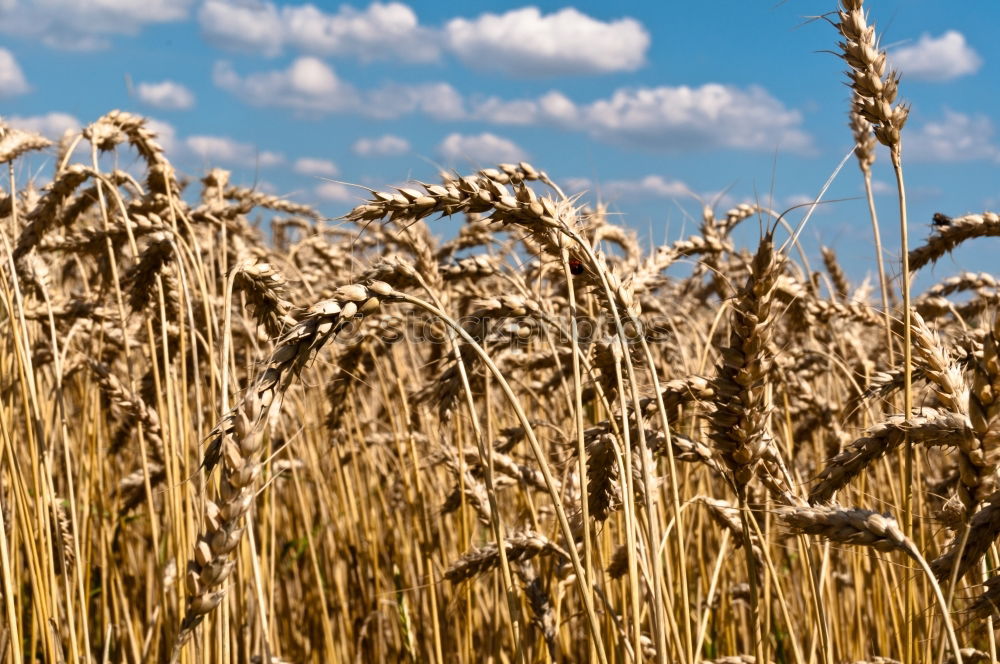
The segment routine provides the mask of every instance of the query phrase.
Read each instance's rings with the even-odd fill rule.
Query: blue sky
[[[364,193],[321,177],[383,188],[413,178],[432,181],[440,166],[461,170],[525,158],[571,189],[604,199],[641,233],[658,243],[690,232],[701,206],[688,192],[708,198],[725,191],[719,209],[755,197],[781,210],[815,195],[852,143],[846,120],[849,95],[832,25],[807,18],[834,9],[834,3],[809,0],[610,3],[589,1],[502,6],[487,2],[346,4],[226,0],[0,0],[0,114],[7,122],[56,136],[115,107],[148,115],[178,168],[193,176],[215,164],[233,171],[235,181],[319,205],[331,217],[344,213]],[[901,96],[914,105],[903,136],[913,243],[926,236],[933,211],[956,215],[1000,207],[1000,141],[994,132],[1000,117],[1000,86],[995,85],[1000,7],[993,1],[886,0],[866,3],[902,76]],[[874,269],[860,176],[852,160],[827,195],[848,200],[822,207],[803,237],[813,250],[821,243],[834,247],[856,277]],[[875,167],[885,242],[893,257],[899,244],[891,175],[883,150]],[[941,262],[932,277],[945,277],[961,269],[992,269],[998,242],[992,238]]]

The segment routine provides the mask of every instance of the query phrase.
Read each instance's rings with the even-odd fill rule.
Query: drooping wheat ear
[[[909,266],[911,271],[915,271],[930,263],[932,263],[967,240],[980,237],[995,237],[1000,236],[1000,215],[988,211],[981,214],[974,214],[953,218],[948,225],[935,226],[935,232],[924,245],[916,248],[909,252]]]
[[[680,259],[697,255],[713,256],[722,252],[725,248],[720,236],[716,234],[711,236],[694,235],[656,248],[648,258],[640,262],[631,278],[631,284],[638,293],[654,289],[662,284],[665,280],[660,273]]]
[[[967,319],[982,313],[985,309],[1000,302],[1000,281],[988,273],[977,273],[965,272],[946,279],[928,289],[915,302],[915,309],[927,319],[934,319],[951,314]],[[965,302],[956,302],[948,298],[949,295],[965,291],[975,291],[975,295]]]
[[[154,292],[158,277],[165,277],[167,269],[173,261],[175,249],[172,233],[165,231],[157,231],[146,236],[146,246],[142,251],[138,261],[135,265],[131,266],[122,279],[123,285],[128,291],[129,305],[133,311],[140,311],[155,301]]]
[[[105,364],[89,359],[88,364],[95,375],[102,390],[113,404],[142,424],[143,434],[149,446],[149,458],[148,463],[150,487],[154,487],[165,479],[165,452],[160,419],[156,410],[148,406],[143,399],[126,388]],[[117,488],[122,500],[121,514],[126,513],[138,505],[145,497],[145,471],[141,468],[121,479]]]
[[[993,661],[990,654],[973,648],[962,648],[960,651],[962,658],[963,664],[984,664]],[[945,659],[945,664],[955,664],[957,660],[952,655]]]
[[[43,149],[51,145],[51,141],[40,135],[15,129],[0,127],[0,164],[11,162],[22,154],[32,151]]]
[[[547,491],[544,478],[539,471],[529,466],[519,464],[513,458],[508,455],[494,451],[491,456],[495,472],[514,480],[526,488],[541,491]],[[466,449],[465,454],[465,462],[479,475],[482,471],[482,461],[476,449]]]
[[[948,579],[956,565],[956,555],[961,549],[961,557],[957,562],[957,579],[961,578],[981,560],[1000,533],[1000,491],[988,498],[983,506],[969,521],[969,531],[963,547],[961,540],[961,534],[957,534],[948,547],[946,552],[931,562],[931,568],[938,580]]]
[[[594,435],[586,444],[587,457],[587,483],[589,516],[598,521],[603,521],[607,519],[611,512],[618,495],[615,483],[619,477],[618,456],[615,452],[616,442],[612,433],[608,431],[601,431],[598,435]]]
[[[821,247],[823,261],[834,287],[836,299],[843,301],[848,299],[850,292],[850,284],[839,262],[835,251],[827,247]]]
[[[53,554],[54,571],[59,574],[69,574],[73,569],[75,562],[75,540],[71,520],[64,502],[55,497],[52,503],[52,517],[50,523]]]
[[[189,563],[186,579],[189,601],[175,645],[175,658],[195,628],[224,597],[225,591],[220,588],[234,569],[233,552],[240,543],[245,525],[243,521],[253,502],[256,481],[260,473],[260,458],[264,426],[272,410],[278,408],[285,391],[315,353],[349,321],[378,310],[382,303],[391,297],[392,289],[382,281],[366,285],[355,284],[338,288],[334,298],[313,305],[304,315],[303,319],[282,338],[267,361],[264,370],[248,390],[240,403],[216,428],[213,441],[206,452],[204,464],[209,471],[218,463],[222,462],[223,474],[220,484],[220,503],[207,502],[205,530],[198,539],[193,558]]]
[[[958,496],[966,510],[967,517],[972,515],[978,503],[993,493],[996,487],[996,453],[987,456],[983,440],[974,429],[970,420],[970,389],[961,366],[946,353],[937,335],[930,330],[919,313],[913,312],[912,317],[912,335],[915,356],[922,361],[925,375],[936,387],[935,392],[945,407],[956,416],[968,422],[968,426],[962,430],[957,438],[959,480],[957,488]],[[984,433],[988,428],[988,423],[984,428]]]
[[[471,550],[449,566],[444,575],[450,582],[457,583],[478,576],[498,567],[500,559],[499,550],[495,542]],[[569,556],[563,549],[540,534],[530,531],[523,531],[509,536],[503,541],[508,560],[512,562],[530,559],[542,554],[550,554],[568,560]]]
[[[375,366],[374,348],[380,339],[375,332],[382,327],[372,328],[370,323],[361,328],[357,337],[342,349],[337,357],[335,373],[328,379],[325,393],[329,407],[324,423],[333,437],[335,442],[339,442],[345,438],[342,424],[343,416],[353,408],[349,396],[354,386],[365,384],[368,375]]]
[[[523,161],[518,164],[502,163],[495,168],[488,168],[482,169],[477,173],[482,177],[488,178],[503,184],[522,181],[547,180],[547,174],[543,171],[539,171],[530,164]],[[452,181],[457,178],[451,174],[442,172],[442,177],[444,182]]]
[[[558,660],[557,627],[556,619],[552,606],[551,598],[542,581],[539,577],[531,560],[522,559],[515,565],[515,569],[521,580],[525,596],[528,601],[532,622],[541,634],[545,642],[550,658],[554,661]]]
[[[904,104],[893,105],[898,93],[899,73],[893,70],[886,73],[887,52],[880,49],[874,26],[869,26],[862,8],[863,0],[842,0],[837,27],[845,41],[840,43],[843,58],[850,67],[848,75],[856,95],[855,107],[862,117],[873,125],[874,133],[880,143],[898,151],[900,143],[900,132],[907,119],[909,108]]]
[[[774,212],[757,204],[741,203],[726,212],[725,219],[719,220],[718,225],[719,232],[723,235],[728,235],[739,224],[759,214],[766,214],[774,216]]]
[[[469,279],[480,279],[494,275],[500,270],[501,261],[500,257],[483,254],[472,256],[461,259],[454,264],[444,265],[439,268],[443,278],[447,282]]]
[[[293,305],[289,300],[284,276],[269,263],[259,262],[255,259],[247,259],[234,269],[234,289],[244,293],[248,305],[257,324],[264,327],[267,333],[272,336],[277,336],[285,329],[295,324],[295,320],[290,314]]]
[[[746,543],[738,509],[726,501],[712,498],[708,496],[697,496],[692,500],[705,506],[709,515],[716,524],[722,528],[729,531],[737,548],[743,547]],[[754,549],[754,554],[759,557],[762,555],[755,535],[751,532],[751,544]]]
[[[464,503],[472,508],[481,524],[488,527],[493,521],[493,512],[486,486],[471,474],[469,466],[460,459],[454,450],[445,449],[444,463],[456,474],[456,484],[445,500],[440,510],[441,514],[448,514],[459,510]]]
[[[849,509],[831,505],[784,507],[779,513],[783,522],[797,533],[821,536],[834,542],[872,547],[880,551],[900,550],[912,556],[917,553],[915,545],[904,535],[894,517],[862,509]]]
[[[950,412],[927,408],[923,408],[908,419],[900,415],[894,415],[870,428],[862,437],[857,439],[831,460],[819,475],[821,481],[809,493],[809,503],[825,502],[873,463],[902,445],[908,433],[912,442],[927,445],[958,445],[960,440],[969,433],[968,418]]]
[[[773,360],[769,345],[774,290],[781,262],[773,247],[772,237],[769,233],[762,240],[751,265],[751,274],[733,304],[733,312],[730,318],[731,331],[728,346],[722,350],[722,359],[713,382],[716,409],[709,417],[712,438],[726,466],[733,472],[737,488],[746,487],[771,439],[767,424],[769,409],[766,392],[766,378]]]
[[[618,246],[622,252],[622,262],[625,269],[630,269],[638,263],[642,252],[635,232],[614,224],[607,223],[607,218],[602,206],[598,206],[601,211],[598,215],[583,215],[589,220],[597,216],[601,221],[592,232],[591,239],[592,248],[597,249],[603,241]]]
[[[926,298],[945,298],[956,293],[973,290],[1000,290],[1000,279],[986,272],[975,273],[971,272],[962,272],[962,273],[946,278],[930,287],[917,299],[918,303]]]
[[[737,549],[746,546],[747,540],[741,519],[740,510],[726,501],[716,499],[706,496],[697,496],[693,500],[705,506],[712,521],[722,528],[729,532]],[[762,575],[766,567],[766,561],[758,537],[751,530],[750,535],[750,550],[756,562],[756,570],[758,575]],[[758,583],[762,581],[762,577],[757,579]]]
[[[995,576],[985,581],[986,590],[973,601],[968,607],[968,612],[974,618],[985,618],[991,616],[1000,616],[1000,577]]]
[[[837,318],[872,326],[884,325],[884,321],[867,305],[852,301],[838,302],[817,297],[811,292],[809,286],[788,275],[782,275],[777,279],[776,296],[781,302],[789,305],[792,312],[805,314],[800,317],[824,325]]]
[[[991,494],[997,489],[997,469],[1000,462],[1000,313],[993,317],[992,325],[984,336],[982,355],[973,365],[972,380],[972,388],[969,395],[969,414],[972,426],[981,445],[972,458],[978,471],[979,482],[976,494],[981,500],[988,489]]]
[[[94,175],[92,169],[76,164],[61,172],[47,187],[47,191],[30,210],[26,218],[27,224],[19,236],[13,255],[15,261],[31,250],[51,228],[60,224],[60,217],[55,213],[63,205],[81,184]]]
[[[872,125],[859,111],[860,97],[855,91],[849,116],[849,125],[855,141],[855,155],[860,169],[865,176],[869,175],[876,158],[875,148],[877,140],[873,134]]]
[[[858,402],[873,399],[887,400],[895,393],[903,389],[904,377],[901,369],[886,371],[880,371],[873,374],[869,385],[857,398]],[[964,370],[971,368],[974,360],[974,352],[972,348],[980,343],[972,337],[963,338],[957,337],[952,340],[951,347],[947,349],[952,362],[957,364]],[[927,381],[927,373],[923,366],[916,366],[913,372],[913,380]]]
[[[113,110],[84,129],[81,135],[102,151],[110,151],[119,144],[126,141],[134,147],[150,168],[160,166],[166,161],[163,148],[155,139],[157,134],[147,127],[147,119],[141,116],[119,110]]]

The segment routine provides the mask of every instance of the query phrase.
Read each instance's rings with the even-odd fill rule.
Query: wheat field
[[[0,122],[0,271],[0,506],[0,662],[681,662],[686,663],[995,662],[1000,522],[1000,281],[990,274],[962,272],[911,294],[913,277],[966,241],[1000,236],[1000,215],[937,216],[931,233],[910,246],[904,174],[907,107],[861,0],[844,0],[829,17],[854,96],[849,125],[856,151],[837,176],[866,183],[871,216],[873,279],[850,279],[830,249],[802,246],[811,206],[785,212],[753,200],[724,211],[705,206],[696,234],[652,248],[587,192],[566,191],[531,163],[509,164],[359,195],[363,202],[334,219],[290,200],[231,185],[223,169],[192,179],[176,172],[143,117],[114,110],[58,143]],[[898,206],[875,209],[870,170],[877,157],[893,166]],[[901,252],[882,249],[879,224],[900,225]],[[443,240],[434,225],[441,216],[463,220],[458,233]],[[50,167],[44,178],[21,164],[43,158]],[[140,169],[120,169],[125,155],[137,155]],[[806,259],[821,250],[821,268]]]

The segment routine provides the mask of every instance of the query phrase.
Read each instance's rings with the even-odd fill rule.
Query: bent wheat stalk
[[[235,568],[233,553],[241,541],[245,527],[244,520],[252,505],[261,468],[260,454],[263,443],[263,429],[271,412],[279,407],[282,398],[289,386],[316,352],[349,321],[378,310],[383,302],[393,299],[391,288],[383,282],[374,282],[366,286],[355,284],[338,288],[333,299],[322,301],[309,309],[301,321],[283,337],[270,356],[263,371],[231,414],[216,427],[213,440],[206,452],[204,464],[209,473],[218,464],[222,463],[219,502],[206,502],[205,531],[199,536],[185,580],[189,598],[185,615],[175,642],[173,662],[179,658],[180,650],[200,623],[224,598],[225,590],[220,588]]]

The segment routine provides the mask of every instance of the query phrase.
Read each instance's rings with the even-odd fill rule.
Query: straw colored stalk
[[[271,412],[279,407],[282,396],[313,355],[320,350],[330,337],[350,321],[378,310],[392,289],[381,281],[364,286],[357,284],[338,288],[336,298],[318,303],[305,312],[302,320],[282,338],[267,361],[265,368],[238,406],[216,428],[213,441],[206,452],[205,465],[209,472],[218,463],[222,463],[219,503],[208,501],[206,505],[205,530],[199,537],[186,576],[188,604],[175,645],[175,658],[179,656],[179,650],[205,616],[220,603],[226,593],[220,587],[231,574],[235,565],[233,553],[241,541],[245,526],[244,519],[253,502],[256,484],[261,468],[259,456],[263,442],[263,429]]]

